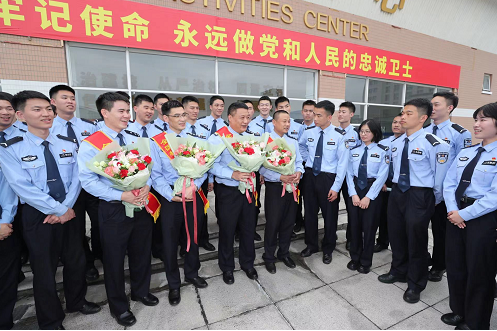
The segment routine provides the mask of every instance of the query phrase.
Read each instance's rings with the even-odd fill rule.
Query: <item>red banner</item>
[[[460,66],[453,65],[349,43],[326,38],[196,13],[120,0],[23,0],[0,0],[0,33],[88,43],[203,55],[269,63],[403,81],[456,88],[459,86]]]

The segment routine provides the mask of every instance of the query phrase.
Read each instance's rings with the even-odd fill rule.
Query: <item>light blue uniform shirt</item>
[[[459,215],[466,221],[474,219],[497,210],[497,141],[485,146],[472,175],[471,182],[463,195],[477,200],[471,205],[459,211]],[[447,212],[459,210],[455,198],[455,193],[460,181],[465,168],[477,154],[477,149],[482,146],[481,143],[476,145],[463,149],[457,156],[449,170],[444,182],[444,189],[443,193],[447,207]]]
[[[25,129],[20,129],[18,128],[13,125],[11,125],[11,126],[3,131],[5,133],[5,137],[6,141],[18,136],[21,136],[28,131],[26,126]]]
[[[165,132],[164,125],[165,123],[167,127],[167,129],[169,129],[169,125],[162,120],[162,119],[158,117],[159,118],[157,118],[151,122],[153,124],[161,128],[163,132],[164,130]]]
[[[84,140],[80,147],[78,156],[79,176],[81,182],[82,188],[92,195],[106,201],[121,201],[122,191],[116,189],[111,187],[113,185],[110,180],[95,173],[87,168],[86,164],[100,151],[92,145]],[[123,135],[124,143],[127,145],[137,142],[139,135],[126,129],[119,132]],[[104,124],[101,130],[104,133],[114,141],[119,144],[119,138],[117,138],[117,132],[109,128]],[[151,186],[151,179],[148,179],[147,185]]]
[[[18,197],[12,189],[6,179],[2,171],[2,168],[0,164],[0,223],[5,223],[9,224],[13,222],[14,216],[16,215],[18,202]]]
[[[368,146],[367,167],[367,178],[377,178],[374,182],[366,195],[366,196],[372,200],[376,199],[382,187],[386,181],[388,176],[388,170],[390,161],[388,147],[381,148],[377,143],[372,143]],[[358,177],[359,168],[365,149],[366,145],[364,144],[354,147],[349,150],[349,159],[347,171],[347,181],[349,196],[357,195],[354,182],[354,177]]]
[[[261,135],[266,132],[271,132],[273,131],[269,131],[270,127],[270,123],[272,128],[272,119],[274,119],[270,116],[267,117],[266,130],[264,130],[264,121],[263,117],[260,115],[254,118],[253,118],[248,127],[248,131],[252,132],[252,134],[259,133],[257,134]]]
[[[359,145],[361,145],[362,142],[359,138],[358,132],[356,131],[354,126],[350,125],[348,127],[344,129],[340,127],[337,128],[344,130],[345,131],[344,138],[344,142],[347,149],[350,149]]]
[[[216,119],[211,115],[208,116],[199,118],[196,123],[208,132],[208,137],[210,137],[211,133],[212,125],[213,127],[214,120],[216,120],[216,131],[217,131],[223,127],[228,125],[228,123],[224,121],[221,117],[217,119]]]
[[[147,132],[148,137],[150,138],[163,132],[163,130],[159,127],[161,126],[157,126],[151,122],[144,126],[143,126],[136,121],[132,122],[130,122],[128,126],[128,130],[132,131],[140,135],[140,137],[143,137],[143,131],[144,133],[143,127],[145,127]]]
[[[185,132],[190,135],[200,139],[205,140],[210,136],[210,131],[206,130],[203,126],[200,126],[198,121],[193,125],[188,122],[186,122]],[[193,126],[195,130],[195,136],[193,133]]]
[[[435,135],[440,138],[450,145],[450,153],[449,168],[451,165],[455,158],[463,148],[471,146],[472,142],[472,138],[471,133],[459,125],[454,123],[449,120],[447,120],[437,125],[438,129]],[[436,124],[432,123],[430,125],[424,128],[426,132],[432,133],[434,125]]]
[[[324,131],[323,138],[323,158],[321,166],[321,172],[334,173],[336,176],[334,183],[330,189],[338,193],[346,176],[348,157],[348,151],[344,143],[344,135],[342,134],[342,130],[330,124]],[[308,156],[304,160],[306,164],[306,168],[312,168],[318,142],[322,128],[316,127],[311,129],[305,130],[299,141],[300,154]]]
[[[27,130],[27,126],[26,122],[23,122],[17,119],[13,124],[13,126],[14,126],[19,129]]]
[[[96,131],[96,126],[93,122],[91,123],[85,121],[77,117],[73,117],[69,122],[71,122],[72,127],[74,131],[79,145],[85,139]],[[54,119],[52,127],[50,130],[51,133],[55,135],[59,134],[64,136],[68,136],[67,132],[68,126],[68,122],[60,117],[56,116]]]
[[[292,137],[298,140],[299,140],[302,135],[304,131],[304,126],[301,124],[297,122],[292,118],[291,117],[291,121],[290,128],[287,134]],[[267,132],[272,132],[274,131],[274,127],[271,121],[269,124],[269,129],[267,129]]]
[[[285,134],[282,138],[275,132],[271,132],[270,137],[274,140],[284,138],[288,145],[294,147],[296,155],[295,166],[295,172],[299,172],[304,173],[302,162],[302,158],[299,149],[298,141]],[[261,167],[259,173],[264,176],[265,181],[272,182],[281,182],[280,178],[281,174],[268,169],[264,167]]]
[[[419,187],[433,188],[435,197],[435,203],[437,204],[441,202],[443,198],[443,192],[442,187],[444,179],[448,169],[448,165],[450,158],[450,146],[441,139],[421,129],[409,136],[408,155],[409,162],[410,186]],[[404,134],[392,142],[391,153],[394,170],[393,183],[398,183],[400,171],[402,154],[404,146],[404,139],[408,136]]]
[[[47,182],[47,170],[45,164],[44,152],[45,148],[42,144],[44,140],[27,131],[22,135],[23,140],[15,143],[5,148],[0,148],[0,162],[4,174],[11,187],[20,198],[22,203],[26,203],[35,208],[47,216],[53,214],[60,216],[66,213],[68,208],[72,208],[81,190],[81,186],[78,177],[77,150],[77,143],[63,139],[51,134],[46,139],[49,143],[49,148],[57,164],[60,175],[65,188],[66,196],[65,200],[61,203],[52,198],[49,194],[49,188]]]

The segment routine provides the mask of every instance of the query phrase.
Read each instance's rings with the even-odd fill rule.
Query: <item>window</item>
[[[423,86],[410,84],[406,84],[406,95],[405,100],[408,101],[412,99],[419,98],[425,98],[429,100],[431,100],[435,91],[435,87],[429,86]]]
[[[402,94],[403,84],[394,82],[369,79],[368,103],[383,104],[398,105],[402,103]],[[389,92],[394,92],[392,93],[386,93]]]
[[[315,83],[315,76],[313,71],[296,70],[292,69],[287,69],[287,90],[286,94],[294,98],[314,99]]]
[[[490,74],[484,74],[483,86],[482,91],[485,92],[491,92],[491,79],[492,75]]]

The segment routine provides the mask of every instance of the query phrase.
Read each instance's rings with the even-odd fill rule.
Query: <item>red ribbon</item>
[[[294,201],[298,203],[297,189],[296,188],[294,185],[294,183],[293,183],[289,185],[291,185],[292,191],[294,197]],[[283,184],[281,197],[284,197],[286,189],[286,185],[285,183],[281,183]]]
[[[253,171],[250,175],[251,177],[247,179],[247,182],[250,186],[255,197],[255,191],[254,184],[252,178],[254,178],[256,177],[254,172]],[[249,204],[252,203],[252,199],[251,199],[249,190],[247,187],[245,194],[246,192],[247,201],[248,199]]]
[[[186,182],[187,178],[185,176],[182,189],[182,202],[184,215],[186,232],[187,236],[187,246],[186,251],[189,252],[191,242],[190,235],[188,227],[187,215],[186,204]],[[198,245],[198,241],[197,239],[198,235],[197,226],[196,193],[195,191],[192,195],[193,197],[193,204],[194,226],[194,243]],[[194,179],[189,179],[191,180],[190,185],[191,183],[191,187],[194,187]]]

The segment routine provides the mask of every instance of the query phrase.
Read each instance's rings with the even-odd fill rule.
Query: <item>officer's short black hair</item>
[[[284,96],[282,96],[278,97],[275,101],[275,107],[277,108],[279,103],[287,102],[290,103],[289,99],[288,98]]]
[[[248,106],[244,103],[240,102],[235,102],[231,104],[230,105],[228,108],[228,115],[234,116],[236,113],[238,109],[242,108],[248,110]]]
[[[0,100],[4,100],[9,102],[12,106],[12,100],[13,96],[9,93],[5,92],[0,92]]]
[[[159,93],[154,97],[153,101],[154,105],[156,105],[159,99],[164,98],[168,100],[168,101],[171,100],[170,97],[163,93]]]
[[[127,98],[128,102],[130,100],[130,96],[127,92],[123,91],[119,91],[115,92]]]
[[[304,107],[305,106],[309,105],[316,106],[316,102],[313,100],[307,100],[305,101],[304,101],[302,105],[302,110]]]
[[[101,111],[103,109],[105,109],[109,111],[113,108],[115,102],[119,101],[123,101],[127,103],[129,106],[129,99],[127,98],[123,95],[119,93],[115,92],[108,92],[101,94],[97,99],[95,103],[96,103],[97,110],[102,118],[103,118]]]
[[[53,87],[49,90],[49,96],[51,99],[55,97],[56,94],[60,91],[66,91],[71,92],[74,96],[75,94],[75,90],[72,88],[70,86],[61,84],[62,85],[57,85]]]
[[[355,113],[356,107],[352,102],[346,101],[340,104],[339,108],[343,107],[347,108],[353,113]]]
[[[381,129],[381,125],[377,120],[373,119],[366,119],[359,126],[357,131],[360,132],[363,126],[366,125],[370,128],[369,129],[373,134],[373,142],[378,143],[382,140],[383,134]]]
[[[280,115],[285,114],[283,115],[288,115],[289,117],[289,113],[283,110],[280,110],[276,111],[273,115],[273,119],[276,120],[278,119]]]
[[[220,100],[224,102],[223,103],[225,102],[224,98],[218,95],[215,95],[211,97],[209,101],[209,105],[210,103],[211,107],[216,100]]]
[[[162,115],[168,115],[171,113],[171,109],[176,108],[184,108],[183,105],[183,104],[176,100],[170,100],[162,105],[161,109]]]
[[[394,115],[394,119],[396,117],[401,117],[402,116],[402,112],[400,113],[395,116]]]
[[[153,103],[153,99],[149,96],[144,94],[140,94],[136,96],[135,95],[134,102],[134,106],[138,106],[143,102],[148,102]]]
[[[188,95],[182,98],[182,100],[183,107],[187,106],[189,102],[194,102],[200,105],[200,103],[198,99],[197,98],[193,96]]]
[[[258,102],[260,103],[262,101],[269,101],[270,105],[272,105],[272,100],[267,96],[264,96],[260,97]]]
[[[253,106],[253,102],[250,100],[247,99],[243,100],[238,100],[241,102],[246,104],[249,103]]]
[[[417,98],[410,100],[403,105],[406,106],[411,105],[415,107],[416,107],[418,112],[419,116],[427,115],[428,119],[431,116],[433,108],[430,101],[428,99],[422,98]]]
[[[323,108],[328,114],[332,116],[334,114],[335,108],[335,104],[328,100],[324,100],[319,102],[318,102],[315,107],[316,108]]]
[[[46,100],[50,105],[50,99],[45,95],[44,94],[37,91],[28,90],[24,90],[24,91],[19,92],[12,97],[12,99],[11,104],[16,111],[24,111],[24,110],[27,100],[34,99],[39,99]]]
[[[476,119],[478,114],[481,114],[482,116],[494,119],[494,122],[497,127],[497,102],[493,102],[495,103],[490,103],[480,107],[478,109],[477,108],[473,114],[473,118]]]
[[[441,97],[445,98],[446,102],[448,106],[452,105],[453,107],[452,111],[451,112],[458,106],[459,97],[452,92],[444,91],[446,92],[438,92],[433,95],[433,98],[438,96]]]

